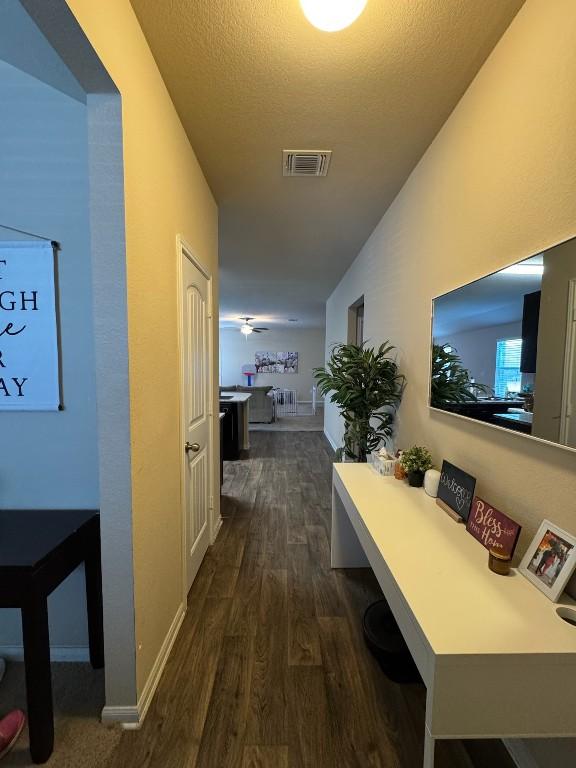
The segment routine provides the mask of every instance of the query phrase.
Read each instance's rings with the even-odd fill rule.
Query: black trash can
[[[391,610],[386,600],[382,599],[373,603],[366,609],[363,619],[363,628],[365,640],[368,647],[389,679],[398,683],[411,683],[422,682],[421,677],[411,655],[407,645],[395,620]]]

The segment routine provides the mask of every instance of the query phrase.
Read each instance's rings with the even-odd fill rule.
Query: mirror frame
[[[434,336],[434,302],[448,294],[466,287],[478,281],[496,274],[509,267],[518,264],[539,254],[543,254],[550,250],[571,240],[576,240],[576,234],[541,249],[530,255],[505,264],[499,268],[448,290],[431,298],[430,324],[430,336],[428,370],[428,383],[427,406],[429,410],[435,413],[442,414],[470,423],[493,429],[506,434],[528,439],[539,443],[576,454],[576,447],[566,445],[512,429],[439,408],[431,405],[432,369],[432,363]]]

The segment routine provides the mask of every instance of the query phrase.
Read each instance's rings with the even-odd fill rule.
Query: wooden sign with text
[[[467,521],[472,502],[476,482],[475,478],[444,459],[442,466],[437,499],[436,503],[458,522]]]
[[[493,550],[512,557],[517,543],[521,528],[517,523],[479,497],[474,497],[466,528],[470,534],[484,545],[486,549]]]

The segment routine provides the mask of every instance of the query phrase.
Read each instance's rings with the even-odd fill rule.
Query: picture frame
[[[519,572],[539,589],[553,602],[557,602],[564,590],[576,567],[576,537],[548,520],[544,520],[530,544],[518,568]]]

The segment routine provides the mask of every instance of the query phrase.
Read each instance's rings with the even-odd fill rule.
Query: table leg
[[[242,414],[243,422],[243,431],[244,435],[243,440],[243,450],[250,450],[249,416],[249,401],[246,401],[242,408],[243,416]]]
[[[332,491],[332,515],[331,538],[331,568],[363,568],[371,566],[361,545],[341,499],[333,484]]]
[[[90,533],[85,560],[85,575],[90,658],[91,665],[95,670],[104,667],[103,603],[102,598],[101,553],[99,523],[94,520]]]
[[[425,727],[424,746],[423,768],[434,768],[435,739],[430,733],[427,726]]]
[[[45,763],[53,751],[54,734],[49,635],[47,600],[46,596],[31,594],[21,608],[23,637],[30,746],[31,757],[35,763]]]

